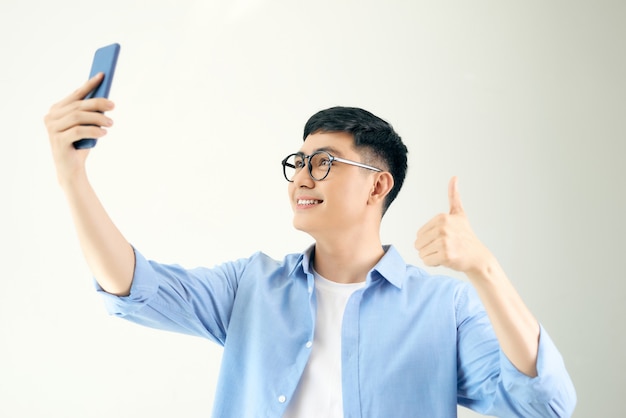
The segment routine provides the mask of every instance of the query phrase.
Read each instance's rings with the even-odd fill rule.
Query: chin
[[[314,229],[312,225],[308,222],[305,220],[294,217],[292,224],[295,229],[306,233],[310,235],[314,235],[312,233]]]
[[[299,220],[294,217],[292,224],[295,229],[300,231],[307,232],[305,225],[304,224],[306,223]]]

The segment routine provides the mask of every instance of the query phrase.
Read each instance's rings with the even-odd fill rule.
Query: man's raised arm
[[[457,178],[452,177],[449,186],[450,213],[436,216],[418,231],[415,246],[425,264],[431,266],[441,265],[465,273],[475,287],[488,315],[503,352],[518,370],[530,377],[536,376],[537,357],[540,327],[538,322],[526,306],[493,255],[478,239],[473,232],[463,209],[458,191]]]
[[[112,121],[103,112],[113,109],[114,105],[110,100],[102,98],[82,100],[102,80],[102,74],[98,74],[68,96],[51,107],[44,120],[49,136],[58,181],[66,196],[83,253],[91,271],[100,285],[105,291],[120,296],[129,294],[134,270],[134,254],[133,249],[114,224],[103,207],[88,180],[85,165],[90,149],[75,149],[72,143],[83,138],[100,138],[106,134],[106,130],[101,127],[111,127]]]

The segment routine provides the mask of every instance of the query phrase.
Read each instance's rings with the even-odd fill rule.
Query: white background
[[[279,160],[300,147],[303,124],[313,112],[334,105],[361,106],[390,121],[410,148],[409,173],[403,190],[383,220],[383,241],[395,244],[408,262],[421,265],[412,245],[416,230],[438,212],[447,211],[447,180],[458,174],[463,202],[477,235],[494,251],[525,300],[559,346],[577,389],[579,400],[575,417],[624,417],[626,335],[623,323],[625,205],[624,186],[626,67],[626,9],[622,1],[315,1],[299,3],[285,0],[161,1],[1,1],[0,6],[0,189],[0,417],[209,417],[221,355],[220,348],[201,339],[150,330],[107,316],[81,255],[63,194],[57,185],[42,120],[49,107],[85,82],[95,48],[114,42],[123,45],[111,94],[117,106],[110,114],[116,124],[89,156],[89,175],[106,208],[126,237],[149,258],[188,266],[212,265],[263,250],[275,257],[304,249],[312,240],[293,229]],[[462,409],[463,418],[475,415]]]

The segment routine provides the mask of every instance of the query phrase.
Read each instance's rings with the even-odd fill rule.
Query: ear
[[[376,174],[375,181],[372,186],[368,200],[368,204],[379,204],[382,206],[387,195],[392,189],[394,185],[394,181],[393,177],[390,173],[385,171]]]

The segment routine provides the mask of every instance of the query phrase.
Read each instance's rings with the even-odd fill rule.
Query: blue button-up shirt
[[[385,248],[385,255],[367,275],[365,287],[353,293],[345,309],[342,334],[342,384],[344,417],[456,417],[457,403],[485,414],[507,417],[570,417],[576,402],[575,391],[558,351],[545,330],[541,328],[536,377],[531,378],[519,372],[502,353],[489,320],[477,295],[469,283],[445,276],[432,276],[420,268],[406,264],[393,246]],[[214,407],[214,417],[281,417],[293,396],[308,359],[315,326],[316,301],[310,261],[314,251],[313,246],[304,253],[288,255],[279,262],[262,253],[212,268],[185,269],[177,265],[166,265],[146,260],[137,250],[134,277],[129,297],[116,297],[101,290],[110,313],[147,326],[204,337],[223,345],[224,351]]]

